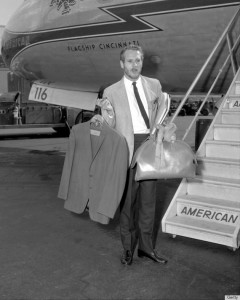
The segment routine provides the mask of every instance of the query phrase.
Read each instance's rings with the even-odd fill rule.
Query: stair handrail
[[[195,115],[185,134],[182,139],[184,140],[191,129],[192,126],[196,120],[201,110],[208,98],[217,81],[228,61],[231,57],[231,62],[234,74],[236,73],[235,64],[234,66],[234,61],[232,58],[233,52],[240,40],[240,36],[239,35],[237,39],[232,47],[231,48],[230,43],[229,37],[228,35],[237,18],[240,13],[240,5],[238,9],[232,18],[224,31],[218,41],[202,67],[189,88],[185,95],[181,101],[171,119],[171,123],[175,120],[189,96],[192,92],[197,83],[217,50],[222,43],[225,39],[226,37],[229,48],[229,54],[227,58],[223,64],[221,69],[220,69],[218,74],[215,79],[206,96],[202,102],[201,105]]]
[[[212,91],[222,72],[231,57],[231,53],[230,55],[229,53],[224,63],[223,64],[221,69],[219,69],[219,71],[212,84],[209,90],[201,104],[195,114],[195,116],[192,120],[190,124],[186,130],[186,131],[182,139],[183,140],[185,140],[195,121],[202,109]],[[240,41],[240,34],[235,43],[231,49],[232,52],[236,47],[237,45]],[[234,65],[233,69],[233,73],[236,74],[236,69]]]

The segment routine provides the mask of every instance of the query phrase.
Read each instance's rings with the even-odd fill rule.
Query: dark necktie
[[[138,92],[137,85],[136,87],[136,82],[131,83],[133,84],[134,93],[138,104],[140,110],[143,118],[148,129],[150,128],[149,123],[149,119],[146,112],[141,100],[140,96]]]

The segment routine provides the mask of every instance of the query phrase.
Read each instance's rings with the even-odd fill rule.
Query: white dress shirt
[[[150,132],[150,131],[147,127],[143,118],[136,99],[135,96],[133,87],[132,83],[134,82],[128,79],[124,76],[124,82],[128,98],[132,119],[134,134],[145,134]],[[139,94],[146,112],[149,118],[148,105],[143,88],[141,78],[140,76],[136,82],[136,85],[138,89]]]

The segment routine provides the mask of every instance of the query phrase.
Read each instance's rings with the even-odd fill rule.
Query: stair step
[[[238,247],[237,243],[233,239],[235,232],[235,226],[225,224],[221,224],[207,221],[191,219],[186,217],[178,216],[172,216],[174,217],[167,218],[163,227],[163,232],[169,233],[175,235],[179,235],[192,238],[211,242],[233,247]]]
[[[240,180],[234,180],[232,179],[206,176],[202,177],[201,176],[197,176],[194,178],[187,178],[186,194],[192,195],[196,195],[202,197],[207,197],[219,199],[226,199],[230,201],[239,201],[240,203]]]
[[[174,216],[170,218],[165,221],[169,224],[173,224],[182,227],[187,227],[193,229],[199,230],[200,228],[201,232],[203,230],[213,233],[215,233],[230,236],[234,233],[235,227],[231,225],[215,223],[207,221],[191,219],[186,217],[178,216]]]
[[[239,109],[240,107],[240,95],[235,95],[235,94],[233,95],[229,95],[225,101],[224,105],[223,106],[224,108],[233,109]]]
[[[178,202],[191,204],[195,205],[202,206],[209,208],[214,208],[221,209],[229,211],[233,211],[238,212],[240,213],[240,202],[236,201],[231,201],[224,199],[218,199],[214,198],[206,197],[195,195],[179,195],[176,201]]]
[[[206,156],[209,157],[227,158],[232,159],[240,159],[240,142],[232,141],[222,141],[210,140],[206,140],[205,147],[206,145]]]
[[[238,100],[240,97],[239,95],[233,94],[229,94],[227,97],[227,99],[229,99],[232,100],[230,99],[234,100]]]
[[[240,201],[231,201],[224,199],[219,199],[207,197],[196,195],[179,195],[176,200],[177,204],[177,215],[197,220],[203,220],[211,222],[216,222],[220,224],[226,224],[235,226],[240,223]]]
[[[210,176],[232,179],[236,179],[240,180],[240,162],[239,160],[227,159],[221,159],[213,157],[198,157],[197,159],[198,163],[196,173],[201,176]]]
[[[209,176],[203,176],[205,177],[199,176],[194,177],[196,178],[189,178],[188,181],[189,183],[191,180],[198,181],[208,183],[215,183],[221,185],[226,184],[227,186],[238,187],[240,190],[240,180],[236,179],[224,179],[219,177]],[[240,201],[240,198],[239,199]]]
[[[240,81],[235,81],[235,91],[234,89],[235,94],[236,94],[240,95]]]
[[[235,110],[223,109],[221,111],[221,116],[220,116],[222,125],[223,124],[236,124],[240,125],[240,108],[239,110]]]
[[[213,129],[214,127],[214,140],[219,140],[232,141],[236,141],[240,142],[240,125],[234,124],[236,125],[230,124],[214,124]]]

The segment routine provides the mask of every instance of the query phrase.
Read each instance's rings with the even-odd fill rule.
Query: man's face
[[[140,52],[135,50],[127,50],[125,53],[125,60],[120,62],[121,67],[124,71],[125,76],[130,80],[134,81],[137,80],[140,74],[142,69],[143,63],[142,57]]]

